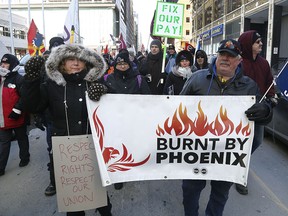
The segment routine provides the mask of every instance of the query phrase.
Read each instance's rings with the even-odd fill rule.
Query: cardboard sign
[[[53,157],[55,174],[58,208],[60,212],[78,211],[92,209],[108,205],[107,204],[107,196],[106,189],[102,186],[99,171],[99,167],[97,162],[93,140],[91,135],[81,135],[77,136],[64,136],[52,137],[53,149]]]

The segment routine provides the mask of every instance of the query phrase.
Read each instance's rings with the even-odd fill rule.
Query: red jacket
[[[1,96],[0,101],[1,99],[0,112],[0,129],[5,129],[16,128],[22,126],[25,122],[25,113],[23,112],[21,99],[19,94],[20,88],[23,82],[23,77],[17,72],[10,72],[4,77],[0,77],[0,88]],[[11,113],[13,108],[15,108],[22,111],[20,117],[16,120],[8,118],[9,114]]]

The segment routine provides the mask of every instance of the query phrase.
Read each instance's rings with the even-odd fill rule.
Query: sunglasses
[[[204,58],[204,56],[198,56],[195,58]]]
[[[254,42],[258,44],[262,43],[262,40],[261,39],[257,40]]]

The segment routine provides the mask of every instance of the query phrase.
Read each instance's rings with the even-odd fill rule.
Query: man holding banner
[[[195,72],[187,82],[182,90],[181,95],[256,95],[258,100],[260,94],[256,83],[250,78],[243,76],[240,64],[242,60],[240,55],[241,53],[241,49],[239,43],[231,39],[221,41],[218,50],[217,58],[212,62],[208,69],[202,70],[199,72]],[[205,211],[205,216],[222,216],[226,202],[227,202],[230,188],[233,183],[231,182],[211,180],[211,189],[210,198]],[[183,201],[185,216],[198,216],[200,194],[206,185],[206,180],[183,180],[182,188],[183,192]],[[256,103],[245,112],[248,119],[256,123],[263,124],[270,122],[272,115],[272,110],[268,103]]]

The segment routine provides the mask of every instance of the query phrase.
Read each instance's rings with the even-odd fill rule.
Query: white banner
[[[99,102],[92,101],[86,98],[90,122],[103,185],[106,186],[114,183],[143,180],[170,179],[208,179],[228,181],[243,184],[247,182],[252,142],[254,134],[254,123],[249,121],[244,112],[255,103],[255,97],[247,96],[193,96],[135,95],[107,94],[102,96]]]
[[[100,175],[93,142],[91,135],[80,135],[78,136],[52,136],[53,148],[53,155],[55,178],[57,194],[57,198],[58,208],[60,212],[65,211],[76,211],[92,209],[99,207],[106,206],[107,204],[107,197],[106,188],[102,186]]]

